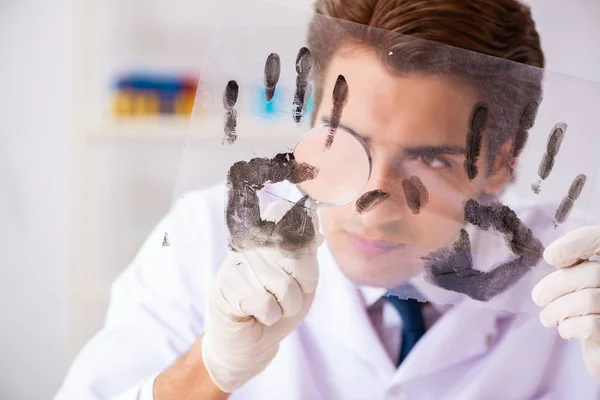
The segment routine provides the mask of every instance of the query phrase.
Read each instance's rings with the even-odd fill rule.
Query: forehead
[[[451,77],[414,73],[396,73],[379,59],[375,52],[354,46],[345,48],[333,57],[326,71],[323,83],[323,92],[317,118],[327,117],[331,113],[333,89],[338,75],[343,75],[346,79],[349,91],[347,103],[343,109],[342,121],[358,133],[380,141],[401,142],[406,145],[415,144],[437,144],[441,143],[463,145],[467,134],[471,110],[478,100],[475,92],[471,87]]]

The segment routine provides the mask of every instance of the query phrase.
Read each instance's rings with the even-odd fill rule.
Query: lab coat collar
[[[360,285],[358,288],[361,294],[367,309],[371,307],[384,296],[393,293],[388,289],[370,286]],[[440,315],[444,314],[444,313],[453,306],[449,304],[441,304],[430,302],[429,306],[433,307],[436,313]],[[403,299],[405,297],[399,296]]]
[[[362,285],[358,287],[362,296],[366,306],[369,308],[373,306],[384,296],[389,294],[393,295],[394,291],[389,289],[380,288],[372,286],[366,286]],[[447,311],[453,306],[450,304],[442,304],[431,302],[429,302],[429,306],[433,307],[437,314],[442,315]],[[401,299],[406,297],[400,296]]]
[[[368,308],[372,307],[374,304],[386,294],[388,290],[382,288],[367,286],[358,286],[361,293],[366,306]]]
[[[371,288],[359,288],[343,275],[337,266],[329,249],[325,243],[319,250],[320,278],[314,301],[306,320],[315,330],[332,338],[335,342],[344,346],[365,362],[369,363],[383,381],[389,384],[392,379],[396,381],[406,381],[446,369],[484,353],[494,344],[498,337],[497,320],[500,314],[491,310],[466,307],[453,307],[446,311],[419,341],[397,371],[381,342],[367,314],[367,308],[383,295],[387,290]]]
[[[358,287],[342,274],[338,268],[326,243],[319,248],[318,258],[319,262],[319,281],[314,301],[305,321],[321,334],[326,335],[336,343],[344,346],[364,362],[378,366],[372,370],[377,371],[383,382],[389,382],[394,372],[395,367],[380,340],[367,312],[368,304],[373,300],[377,301],[385,292],[385,290],[372,291],[368,302],[364,299]],[[376,300],[374,295],[380,292]]]
[[[438,320],[417,343],[399,368],[394,379],[394,383],[404,382],[421,377],[434,374],[440,371],[447,370],[464,362],[484,354],[499,340],[498,319],[501,315],[491,310],[463,307],[453,307]]]

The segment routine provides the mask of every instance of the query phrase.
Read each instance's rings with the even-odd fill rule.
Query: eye
[[[418,160],[427,166],[431,168],[436,168],[434,169],[443,168],[449,168],[451,167],[451,163],[447,160],[443,158],[438,156],[428,155],[420,155],[422,156],[418,156]]]

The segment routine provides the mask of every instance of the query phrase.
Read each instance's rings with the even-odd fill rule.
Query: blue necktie
[[[399,366],[425,332],[425,327],[421,307],[422,304],[413,299],[402,299],[396,296],[389,295],[387,298],[397,311],[402,319],[403,325],[401,334],[402,336],[400,354],[397,365],[395,366]]]

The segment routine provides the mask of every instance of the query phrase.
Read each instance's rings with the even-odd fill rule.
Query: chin
[[[386,288],[392,288],[401,285],[417,274],[422,270],[422,263],[412,250],[405,249],[396,251],[385,256],[369,257],[358,255],[353,251],[346,249],[338,251],[332,248],[332,252],[340,270],[350,281],[357,285]]]

